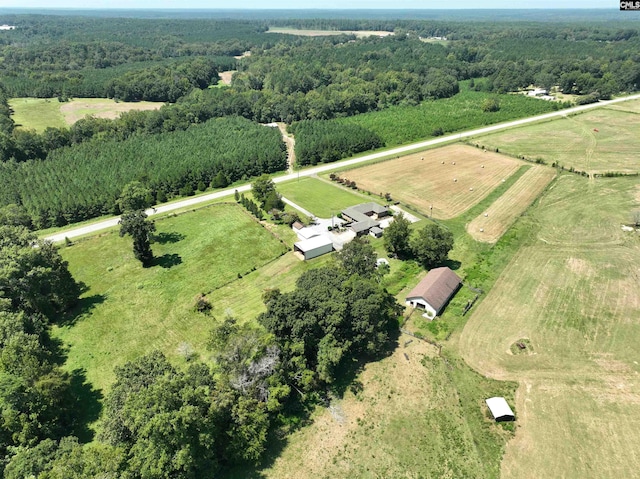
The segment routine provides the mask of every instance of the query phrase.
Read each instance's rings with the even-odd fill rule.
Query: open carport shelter
[[[515,416],[513,412],[506,401],[504,397],[494,397],[486,399],[486,403],[496,422],[513,421],[515,420]]]
[[[326,236],[320,235],[295,243],[294,246],[294,251],[301,253],[305,260],[307,260],[329,253],[333,250],[333,242]]]

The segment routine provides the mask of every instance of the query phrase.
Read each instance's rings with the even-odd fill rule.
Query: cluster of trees
[[[258,202],[260,206],[263,210],[268,212],[274,209],[277,210],[284,210],[284,203],[281,196],[277,190],[273,181],[267,174],[263,174],[252,183],[252,192],[253,196]]]
[[[191,193],[201,184],[224,184],[264,173],[271,173],[286,168],[286,149],[277,131],[240,118],[219,118],[187,130],[161,135],[135,136],[125,141],[109,140],[91,141],[72,147],[55,150],[43,161],[34,160],[21,163],[8,162],[0,163],[0,182],[4,185],[0,195],[0,205],[13,203],[22,204],[38,228],[69,223],[105,214],[119,213],[118,196],[126,184],[134,180],[141,180],[151,191],[156,202],[162,202],[189,186]]]
[[[346,369],[353,358],[368,357],[381,353],[398,326],[397,319],[401,313],[401,308],[392,296],[379,283],[370,268],[366,266],[360,269],[360,264],[371,264],[370,255],[364,259],[345,261],[346,267],[329,266],[307,271],[298,279],[295,290],[289,293],[281,293],[275,289],[265,296],[267,311],[258,316],[258,320],[276,339],[285,369],[287,381],[301,391],[309,391],[334,382],[341,370]],[[350,242],[343,254],[350,256]],[[362,245],[355,242],[354,248]]]
[[[118,78],[111,81],[107,86],[105,96],[125,101],[138,101],[142,100],[153,101],[174,102],[195,88],[203,89],[218,82],[218,65],[207,59],[198,58],[175,66],[157,66],[127,73]],[[231,67],[228,61],[226,67]]]
[[[360,152],[383,147],[384,143],[378,135],[360,126],[320,120],[305,120],[291,125],[287,130],[295,135],[296,139],[295,147],[296,159],[301,165],[315,165],[319,163],[333,162]]]
[[[248,198],[243,193],[237,196],[237,201],[250,212],[253,216],[259,220],[264,219],[264,214],[262,210],[255,201]]]
[[[150,19],[43,16],[4,17],[18,27],[4,36],[0,45],[0,54],[5,60],[0,67],[0,71],[12,96],[50,97],[57,96],[76,96],[105,97],[113,80],[129,89],[131,81],[140,79],[127,76],[127,71],[133,71],[141,77],[149,77],[153,71],[162,66],[188,64],[194,57],[214,65],[218,71],[234,69],[237,61],[232,57],[257,46],[266,48],[280,40],[277,35],[264,35],[265,26],[258,22],[208,20],[204,21],[175,19],[170,22]],[[168,96],[163,96],[159,101],[170,101]]]
[[[451,232],[435,223],[429,223],[419,230],[412,232],[410,228],[410,223],[401,212],[393,218],[394,220],[385,231],[384,237],[384,245],[388,252],[401,258],[413,258],[420,262],[425,268],[429,269],[442,264],[447,260],[450,251],[454,245],[454,238]]]
[[[7,458],[13,453],[32,447],[46,439],[56,440],[70,433],[77,425],[77,419],[74,415],[77,404],[73,391],[72,376],[61,368],[64,357],[59,345],[50,335],[50,322],[76,304],[81,291],[81,285],[74,281],[65,263],[51,243],[40,241],[23,226],[17,224],[20,217],[6,212],[2,217],[4,224],[0,225],[0,457]],[[5,460],[0,460],[0,474],[4,468]]]

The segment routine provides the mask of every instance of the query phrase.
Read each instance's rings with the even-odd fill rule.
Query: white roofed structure
[[[504,398],[505,397],[494,397],[486,399],[486,403],[496,422],[511,421],[515,421],[515,416],[513,412]]]
[[[320,256],[324,254],[329,253],[333,250],[333,244],[330,238],[323,235],[319,235],[303,241],[298,242],[294,244],[294,251],[298,252],[303,256],[304,260],[308,260]]]

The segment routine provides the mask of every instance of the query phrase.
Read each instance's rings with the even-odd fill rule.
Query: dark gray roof
[[[351,224],[350,229],[356,233],[361,233],[370,230],[371,228],[379,226],[379,222],[367,217],[367,219],[362,221],[356,222]]]
[[[450,298],[458,288],[461,283],[461,279],[449,267],[441,267],[430,270],[423,280],[407,295],[407,299],[416,298],[421,298],[431,305],[438,314]]]
[[[357,222],[365,221],[370,219],[370,215],[375,214],[382,214],[388,212],[387,208],[374,202],[368,202],[370,203],[365,203],[346,208],[347,209],[342,210],[342,214],[347,216]]]

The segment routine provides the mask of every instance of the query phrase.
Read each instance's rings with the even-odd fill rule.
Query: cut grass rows
[[[636,100],[593,110],[583,113],[547,122],[509,130],[476,138],[474,142],[495,150],[496,149],[519,157],[523,156],[533,159],[542,158],[549,164],[556,163],[565,167],[592,173],[602,173],[610,171],[628,173],[640,173],[640,159],[637,153],[640,149],[640,117],[637,113],[640,108],[640,101]]]
[[[456,217],[479,202],[503,181],[514,173],[521,164],[519,161],[497,154],[469,146],[457,144],[413,154],[396,159],[344,172],[342,176],[356,182],[358,186],[373,193],[390,193],[394,199],[412,205],[424,214],[440,219],[446,219]]]
[[[472,237],[478,241],[494,243],[506,232],[509,227],[531,204],[543,191],[556,174],[555,170],[540,166],[534,166],[527,171],[514,185],[482,213],[467,225],[467,230]]]

